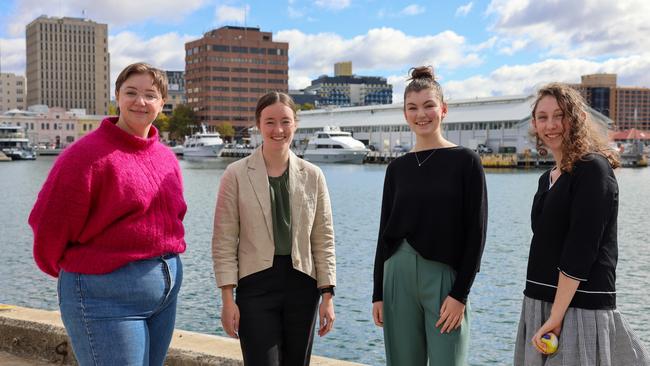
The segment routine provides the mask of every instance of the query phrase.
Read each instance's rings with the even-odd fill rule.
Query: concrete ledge
[[[0,304],[0,352],[5,352],[23,359],[33,359],[35,364],[44,361],[61,365],[77,365],[68,337],[61,321],[59,312],[4,305]],[[175,330],[170,348],[165,364],[169,366],[189,366],[244,365],[238,340],[228,338],[180,330]],[[313,355],[311,364],[318,366],[358,366],[362,364],[330,359]]]

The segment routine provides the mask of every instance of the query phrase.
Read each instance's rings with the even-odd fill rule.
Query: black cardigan
[[[581,281],[577,291],[570,304],[571,307],[591,309],[614,309],[616,305],[615,275],[618,253],[617,240],[618,185],[610,164],[602,155],[592,154],[575,163],[573,172],[561,174],[553,186],[549,189],[549,170],[540,177],[537,193],[534,198],[531,215],[533,235],[528,261],[527,278],[524,294],[529,297],[549,302],[554,301],[560,270],[568,277]]]
[[[383,285],[384,263],[396,250],[404,238],[423,258],[448,264],[456,270],[456,279],[449,295],[461,302],[465,303],[476,274],[479,270],[486,236],[487,216],[487,194],[484,174],[479,156],[474,152],[462,146],[417,152],[419,161],[424,163],[419,167],[414,153],[408,153],[390,163],[386,172],[382,204],[380,226],[374,269],[374,281],[373,302],[383,300]]]

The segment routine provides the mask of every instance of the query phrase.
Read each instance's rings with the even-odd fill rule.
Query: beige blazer
[[[239,279],[262,270],[272,267],[275,248],[273,237],[272,215],[268,177],[260,146],[250,156],[230,164],[221,178],[215,213],[212,246],[214,271],[218,287],[237,284]],[[289,166],[289,182],[291,213],[292,244],[291,255],[294,268],[316,279],[318,287],[335,286],[335,250],[333,224],[329,195],[323,173],[318,167],[297,157],[294,153],[290,151]]]

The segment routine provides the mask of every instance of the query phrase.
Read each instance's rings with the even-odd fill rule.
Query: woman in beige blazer
[[[334,320],[335,252],[331,208],[324,176],[318,167],[299,158],[289,149],[297,126],[294,101],[284,93],[270,92],[259,99],[256,110],[256,123],[263,139],[263,145],[255,150],[251,155],[228,166],[221,179],[215,214],[213,241],[214,271],[218,287],[222,290],[222,326],[229,336],[239,338],[245,365],[309,365],[317,307],[320,323],[318,334],[322,337],[331,330]]]

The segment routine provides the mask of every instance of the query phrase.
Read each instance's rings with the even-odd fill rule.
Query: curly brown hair
[[[562,148],[562,156],[559,167],[562,171],[571,172],[576,162],[584,158],[587,154],[596,153],[605,157],[613,168],[617,168],[620,164],[618,153],[607,145],[607,141],[595,128],[594,124],[591,120],[589,110],[585,101],[578,91],[566,84],[560,83],[550,83],[539,89],[532,110],[532,118],[535,119],[535,114],[539,101],[547,95],[555,98],[564,115],[563,123],[569,134],[564,134]],[[538,151],[543,148],[540,138],[535,134]]]

